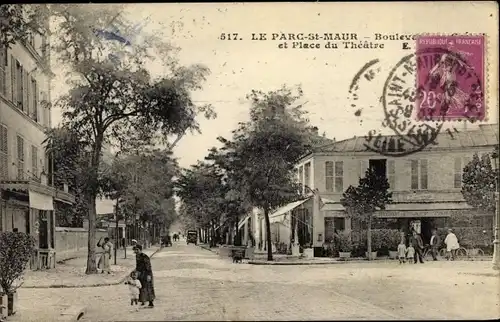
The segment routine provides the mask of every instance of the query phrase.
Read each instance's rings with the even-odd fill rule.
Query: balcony
[[[47,180],[42,180],[40,181],[31,179],[29,180],[0,180],[0,189],[8,191],[11,191],[28,193],[28,191],[32,191],[46,195],[52,196],[55,200],[67,203],[73,204],[75,201],[75,196],[69,193],[67,189],[58,189],[52,186],[43,183]]]

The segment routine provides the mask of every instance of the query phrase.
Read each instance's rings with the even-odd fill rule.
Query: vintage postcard
[[[491,1],[409,2],[382,2],[41,4],[0,4],[0,321],[187,321],[500,319],[499,100],[499,4]]]

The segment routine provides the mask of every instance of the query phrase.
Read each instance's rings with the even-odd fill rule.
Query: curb
[[[198,245],[200,248],[211,252],[214,253],[216,253],[216,251],[211,249],[208,247],[209,248],[199,245]]]
[[[83,288],[98,287],[111,286],[121,284],[127,279],[131,272],[135,270],[135,269],[131,270],[127,274],[122,277],[120,277],[118,281],[103,283],[99,283],[82,285],[78,285],[56,284],[50,285],[36,286],[23,286],[20,288],[31,289],[38,289],[59,288]],[[151,258],[163,248],[159,248],[149,256]]]

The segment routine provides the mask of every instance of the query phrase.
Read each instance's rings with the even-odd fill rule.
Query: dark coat
[[[434,242],[430,245],[435,248],[440,246],[441,244],[441,240],[440,236],[436,234],[437,235],[433,235],[434,236],[435,236],[433,241],[431,242]],[[431,240],[432,238],[432,237],[431,235]]]
[[[420,248],[418,249],[423,249],[424,245],[423,246],[423,241],[420,235],[418,234],[415,236],[411,235],[411,240],[410,240],[412,245],[415,249]]]
[[[155,299],[154,282],[153,275],[150,258],[144,253],[136,254],[136,271],[138,274],[138,279],[142,285],[139,296],[139,301],[144,302],[152,301]],[[149,282],[147,280],[147,276],[150,276],[151,278]]]

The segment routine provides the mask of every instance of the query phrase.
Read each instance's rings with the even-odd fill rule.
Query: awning
[[[50,196],[39,193],[29,190],[29,202],[30,208],[32,208],[40,210],[52,211],[54,210],[53,205],[53,200],[52,196]]]
[[[306,199],[290,203],[284,206],[279,208],[273,213],[269,216],[271,220],[271,218],[275,218],[286,215],[286,214],[304,203],[309,200],[311,199],[309,198]]]
[[[239,221],[238,225],[238,229],[241,229],[246,222],[247,222],[251,215],[249,215],[245,216],[242,220]]]

